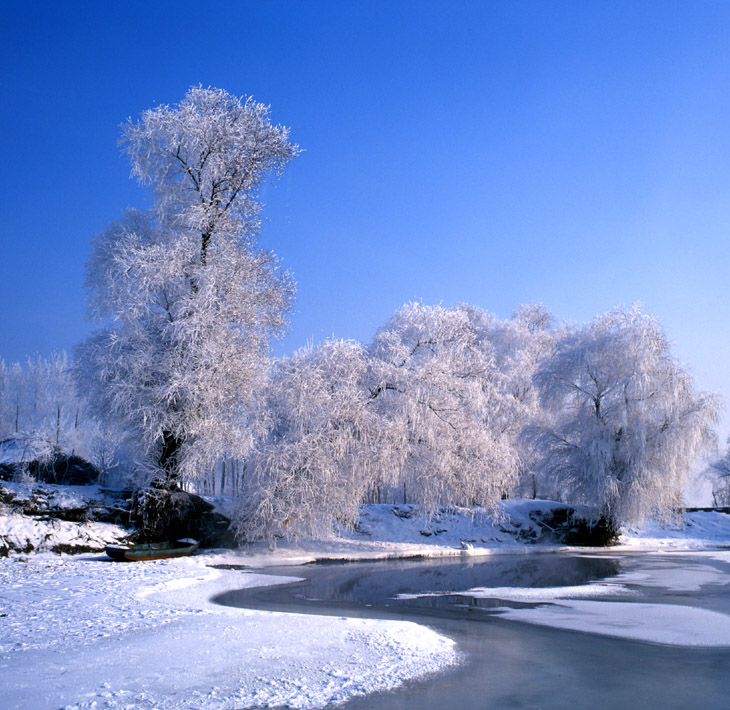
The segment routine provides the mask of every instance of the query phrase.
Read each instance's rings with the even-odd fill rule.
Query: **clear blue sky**
[[[176,103],[193,83],[215,86],[271,104],[274,120],[291,126],[293,138],[306,150],[275,189],[268,190],[262,243],[279,255],[298,281],[298,298],[289,333],[276,352],[284,353],[332,334],[366,341],[397,306],[411,299],[450,305],[466,300],[506,318],[519,303],[541,301],[560,318],[582,322],[616,305],[640,301],[663,322],[680,358],[692,365],[700,386],[730,394],[730,2],[616,1],[335,1],[103,2],[4,0],[0,30],[0,200],[1,260],[0,356],[10,360],[72,346],[86,336],[83,266],[90,239],[129,206],[145,206],[145,191],[129,179],[129,168],[117,145],[120,122],[157,103]]]

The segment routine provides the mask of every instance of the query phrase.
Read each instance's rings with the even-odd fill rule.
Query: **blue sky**
[[[663,322],[679,356],[693,367],[700,387],[730,393],[730,2],[569,2],[445,2],[279,2],[42,2],[5,0],[0,31],[1,245],[0,355],[8,361],[75,345],[87,335],[82,271],[90,239],[129,206],[145,206],[146,192],[132,181],[117,143],[121,121],[159,103],[176,103],[192,84],[212,85],[271,104],[274,120],[291,126],[293,139],[305,150],[274,189],[267,189],[262,243],[276,252],[298,281],[298,299],[288,335],[276,346],[279,354],[331,335],[367,341],[398,305],[413,299],[448,305],[468,301],[506,318],[518,304],[541,301],[560,318],[582,322],[613,306],[640,301]]]

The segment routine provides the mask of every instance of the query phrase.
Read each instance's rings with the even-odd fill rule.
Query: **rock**
[[[97,483],[99,478],[99,470],[89,462],[82,458],[73,454],[67,455],[60,451],[54,451],[49,457],[38,457],[20,461],[6,461],[0,464],[0,480],[11,481],[23,477],[29,477],[39,483],[45,483],[76,486],[81,485],[93,485]]]
[[[155,485],[138,490],[134,495],[131,502],[131,519],[136,529],[132,537],[133,542],[158,542],[188,538],[193,538],[199,541],[202,547],[236,547],[233,533],[230,529],[230,520],[225,516],[215,511],[214,506],[199,496],[177,489],[171,489]]]
[[[601,547],[612,545],[617,539],[619,533],[613,527],[606,518],[590,519],[581,515],[572,506],[562,506],[541,510],[535,510],[530,512],[529,516],[542,530],[541,542],[547,537],[555,542],[572,546]]]
[[[62,453],[57,453],[48,462],[36,461],[28,463],[28,473],[40,482],[74,486],[97,484],[99,477],[99,471],[91,463],[76,455],[66,455]]]

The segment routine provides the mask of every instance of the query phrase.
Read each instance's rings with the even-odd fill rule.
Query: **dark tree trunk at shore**
[[[159,458],[159,464],[160,468],[164,473],[164,477],[160,481],[166,488],[175,489],[179,487],[179,465],[178,456],[183,443],[182,439],[167,430],[163,433],[162,449]]]

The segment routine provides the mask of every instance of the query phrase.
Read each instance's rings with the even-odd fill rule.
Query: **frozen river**
[[[730,671],[730,550],[688,553],[540,552],[458,560],[413,560],[271,568],[266,572],[306,577],[305,581],[279,586],[229,592],[216,599],[219,603],[262,609],[332,615],[406,619],[420,622],[456,640],[465,660],[459,667],[386,693],[366,696],[341,706],[348,708],[431,709],[603,708],[727,708]]]

